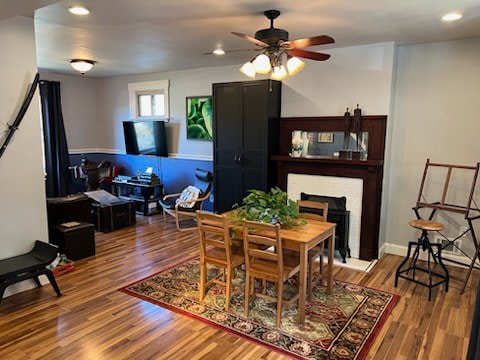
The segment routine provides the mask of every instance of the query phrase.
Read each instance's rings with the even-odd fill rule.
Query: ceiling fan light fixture
[[[298,58],[296,57],[290,57],[287,62],[287,67],[288,73],[291,77],[292,76],[296,74],[304,68],[305,64],[305,63]]]
[[[250,62],[248,62],[244,64],[239,70],[246,75],[251,78],[254,79],[256,75],[256,73],[252,63]]]
[[[284,65],[279,65],[281,66],[275,66],[271,74],[271,79],[276,80],[281,80],[287,77],[288,75]]]
[[[70,62],[71,66],[76,70],[83,74],[86,72],[90,71],[93,68],[95,61],[90,60],[78,59],[72,59]]]
[[[256,57],[252,63],[253,67],[255,71],[256,72],[260,74],[268,74],[272,69],[270,59],[267,55],[263,54],[261,54]]]

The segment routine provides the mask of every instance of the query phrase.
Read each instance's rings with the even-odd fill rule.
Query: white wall
[[[480,159],[478,147],[480,127],[479,115],[480,77],[480,38],[466,40],[398,47],[398,66],[391,149],[390,189],[388,195],[388,204],[386,242],[395,245],[405,245],[419,234],[409,227],[408,221],[415,217],[411,208],[415,205],[426,159],[430,158],[431,162],[450,164],[475,165]],[[447,234],[458,235],[459,227],[466,224],[461,217],[445,213],[438,218],[447,226]],[[468,189],[469,183],[460,184],[464,191]],[[436,177],[433,181],[443,181],[444,177]],[[388,252],[396,252],[396,247],[392,246]],[[426,201],[441,200],[432,198]],[[477,193],[477,204],[480,204]],[[463,191],[459,187],[456,191]]]
[[[39,101],[39,91],[37,90],[28,110],[13,139],[0,160],[0,224],[1,234],[0,239],[1,259],[21,254],[31,250],[35,240],[48,241],[43,165],[42,158]],[[2,65],[0,69],[0,123],[1,128],[0,143],[4,138],[5,123],[11,124],[18,112],[37,70],[33,24],[33,20],[29,18],[17,17],[0,22],[0,44],[2,44]],[[27,281],[20,284],[13,285],[7,288],[6,295],[13,293],[32,286],[32,281]]]
[[[284,81],[282,97],[282,117],[315,116],[342,116],[348,106],[352,113],[358,103],[364,115],[387,115],[389,111],[395,47],[393,43],[377,44],[342,48],[330,50],[331,58],[324,62],[307,61],[304,69],[298,74]]]

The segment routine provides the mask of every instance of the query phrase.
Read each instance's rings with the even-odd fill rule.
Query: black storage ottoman
[[[58,246],[60,254],[65,254],[68,259],[73,260],[77,260],[95,255],[96,251],[95,248],[94,225],[90,223],[80,222],[80,225],[70,226],[64,226],[61,224],[51,226],[51,234],[50,243]]]
[[[136,207],[134,201],[119,201],[106,204],[93,203],[92,205],[95,224],[97,231],[106,232],[114,231],[122,228],[131,226],[136,224]]]

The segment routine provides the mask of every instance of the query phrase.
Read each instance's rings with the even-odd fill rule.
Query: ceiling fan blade
[[[304,50],[298,49],[294,49],[289,52],[293,56],[310,59],[320,61],[324,61],[330,58],[330,54],[319,53],[311,51]]]
[[[250,36],[242,33],[234,32],[230,32],[235,35],[243,38],[259,46],[264,47],[269,47],[270,45],[264,42]]]
[[[286,46],[292,49],[299,49],[301,48],[325,44],[334,43],[334,39],[329,36],[325,35],[320,35],[322,36],[316,36],[307,38],[299,39],[288,41],[282,43],[282,46]]]

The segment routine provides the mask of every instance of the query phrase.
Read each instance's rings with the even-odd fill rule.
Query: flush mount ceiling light
[[[462,18],[462,15],[458,13],[456,13],[452,12],[454,13],[449,13],[443,16],[442,19],[444,21],[453,21],[458,20]]]
[[[77,59],[72,59],[70,62],[71,66],[82,74],[84,74],[93,68],[94,63],[96,62],[91,60]]]
[[[68,8],[68,11],[72,13],[72,14],[79,15],[87,15],[91,12],[88,9],[82,6],[72,6]]]

